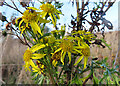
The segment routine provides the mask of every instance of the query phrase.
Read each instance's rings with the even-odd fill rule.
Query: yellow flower
[[[80,46],[79,46],[74,42],[74,38],[72,37],[66,37],[68,38],[63,38],[59,46],[59,49],[56,50],[53,55],[57,53],[57,52],[61,52],[61,58],[60,59],[64,66],[64,59],[66,54],[68,54],[69,60],[69,65],[71,62],[71,53],[81,53],[80,49],[79,51]]]
[[[32,68],[33,72],[34,72],[38,73],[36,75],[37,78],[37,76],[45,73],[43,73],[44,69],[44,65],[39,62],[41,61],[37,61],[37,66],[36,66]]]
[[[37,12],[35,11],[39,9],[32,7],[28,7],[27,9],[23,14],[23,16],[17,19],[16,18],[16,22],[18,25],[18,20],[21,19],[22,19],[19,23],[19,28],[21,32],[21,35],[25,29],[29,27],[29,23],[31,25],[32,29],[35,34],[37,33],[37,30],[42,36],[41,30],[37,23],[38,23],[38,21],[41,23],[48,23],[49,21],[44,19],[40,17],[40,12]],[[25,28],[23,29],[22,30],[21,26],[24,21],[25,25]]]
[[[56,21],[57,21],[56,17],[57,15],[58,19],[60,19],[60,16],[57,14],[63,14],[55,8],[52,4],[46,3],[47,4],[42,4],[40,7],[42,11],[41,13],[43,18],[48,14],[51,18],[54,25],[55,27],[56,25]],[[55,15],[56,15],[56,16],[55,16]]]
[[[48,42],[49,43],[51,44],[55,42],[55,40],[56,40],[54,36],[47,36]]]
[[[52,64],[56,67],[57,62],[58,64],[58,59],[59,61],[61,57],[61,53],[59,52],[55,52],[57,53],[52,54],[52,61],[53,59]]]
[[[73,30],[72,35],[78,34],[81,35],[85,34],[85,31],[84,30],[80,30],[78,31],[74,31]]]
[[[93,34],[90,32],[86,32],[83,36],[86,41],[87,39],[90,43],[92,42],[90,42],[92,38],[95,38],[94,34]]]
[[[35,67],[35,65],[33,61],[31,60],[34,59],[39,59],[43,58],[46,54],[41,54],[33,53],[36,51],[40,49],[45,47],[47,45],[41,44],[43,45],[40,44],[38,44],[34,46],[29,49],[29,48],[26,50],[23,56],[23,59],[25,63],[24,68],[25,66],[25,69],[30,71],[29,67],[32,66],[30,67]]]
[[[88,58],[90,55],[90,48],[87,44],[83,44],[81,48],[80,46],[81,54],[81,55],[77,61],[74,65],[77,65],[83,58],[84,56],[84,70],[86,67],[86,63],[87,65]]]
[[[82,39],[89,41],[91,43],[90,41],[93,40],[91,39],[95,37],[94,34],[93,34],[90,32],[86,32],[83,30],[79,30],[81,31],[73,31],[72,35],[78,35],[79,33],[79,37]]]

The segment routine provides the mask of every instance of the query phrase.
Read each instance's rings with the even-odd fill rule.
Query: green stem
[[[64,67],[63,67],[59,75],[58,79],[60,79],[61,75],[63,71]]]
[[[37,43],[37,41],[36,38],[33,32],[34,31],[26,30],[32,35],[32,39],[33,37]]]
[[[46,23],[44,23],[42,28],[42,32],[44,30]]]
[[[50,70],[50,73],[51,71],[52,75],[55,75],[57,84],[58,82],[58,78],[56,74],[55,68],[53,68],[52,64],[50,60],[51,60],[50,55],[50,51],[49,53],[50,49],[48,46],[48,58],[47,58]]]
[[[84,70],[78,75],[80,75],[87,71],[91,70],[91,68],[88,68]],[[94,68],[93,66],[93,69],[98,68],[98,69],[102,67],[95,66]]]
[[[27,33],[23,35],[25,36],[25,37],[29,42],[34,45],[33,42],[27,37],[28,34]],[[26,35],[27,34],[27,35]]]

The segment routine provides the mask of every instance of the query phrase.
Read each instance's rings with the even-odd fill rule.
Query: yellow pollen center
[[[59,52],[55,53],[52,57],[52,59],[57,61],[58,60],[61,58],[61,52]]]
[[[89,55],[90,57],[90,49],[91,48],[87,47],[83,49],[82,48],[82,53],[83,55],[88,57]]]
[[[23,57],[24,61],[29,61],[32,55],[32,52],[30,50],[26,50]]]
[[[66,39],[64,40],[63,41],[60,45],[60,46],[64,52],[68,52],[66,51],[71,52],[73,48],[73,43],[69,40]]]
[[[41,10],[43,10],[45,12],[50,13],[54,13],[54,11],[55,9],[53,5],[47,3],[45,4],[44,4],[40,6]]]
[[[37,18],[37,12],[34,11],[33,13],[28,10],[26,10],[23,14],[22,19],[24,19],[24,22],[27,23],[33,21],[35,21]]]

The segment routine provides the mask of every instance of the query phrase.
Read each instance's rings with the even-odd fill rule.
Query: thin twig
[[[5,2],[4,1],[4,5],[5,5],[16,10],[22,14],[23,14],[21,11],[16,8],[12,7],[12,6]]]
[[[101,10],[102,11],[104,7],[108,0],[106,0],[105,3],[103,1]]]
[[[11,1],[16,8],[17,9],[18,9],[13,0],[11,0]]]

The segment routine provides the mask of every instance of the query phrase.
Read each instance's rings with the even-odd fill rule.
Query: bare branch
[[[18,9],[13,0],[11,0],[11,1],[16,8],[17,9]]]
[[[12,7],[12,6],[5,2],[4,1],[4,5],[5,5],[16,10],[22,14],[23,14],[21,11],[16,8]]]

